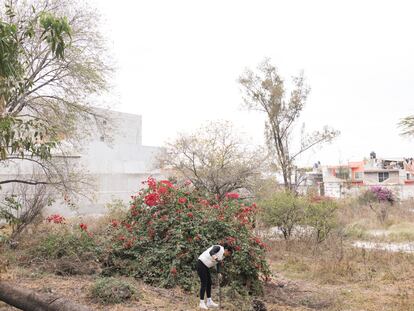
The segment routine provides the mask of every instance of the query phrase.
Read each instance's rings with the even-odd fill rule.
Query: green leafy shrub
[[[294,193],[282,191],[274,194],[271,199],[261,202],[262,210],[261,218],[266,225],[271,226],[277,226],[282,232],[285,240],[291,239],[294,231],[302,226],[302,234],[296,238],[308,237],[314,234],[316,243],[320,243],[326,239],[329,234],[337,225],[336,212],[338,207],[335,201],[322,197],[316,196],[304,197],[295,195]],[[310,226],[308,228],[303,226]]]
[[[50,232],[40,240],[35,250],[36,256],[45,259],[59,259],[65,257],[77,257],[83,254],[95,254],[99,252],[99,248],[92,237],[87,232],[79,230],[73,231],[62,228],[62,230]]]
[[[304,198],[296,196],[296,195],[290,192],[281,191],[276,193],[268,200],[261,202],[260,204],[263,210],[262,219],[267,226],[277,226],[282,232],[285,239],[288,240],[291,238],[295,226],[302,224],[304,219],[306,202]]]
[[[122,280],[117,279],[113,278],[101,278],[94,282],[91,288],[91,295],[94,299],[103,304],[112,304],[121,303],[126,301],[130,299],[136,294],[136,290],[134,286],[129,283]]]
[[[232,255],[225,260],[223,271],[223,285],[234,286],[238,288],[247,287],[250,292],[261,292],[261,277],[266,278],[270,273],[265,257],[266,246],[258,237],[254,236],[252,229],[257,208],[255,204],[248,204],[239,199],[237,193],[229,193],[223,201],[204,196],[195,190],[191,185],[177,186],[172,184],[168,181],[157,182],[150,177],[147,182],[147,188],[141,190],[137,195],[133,196],[128,217],[121,221],[112,221],[111,226],[113,230],[113,265],[117,266],[115,270],[140,278],[146,282],[158,286],[167,287],[180,286],[185,289],[192,289],[198,278],[195,271],[198,256],[211,245],[227,243],[233,247],[234,251]]]
[[[67,224],[63,217],[57,217],[60,215],[52,215],[46,219],[49,223],[43,229],[47,232],[40,232],[36,240],[30,245],[26,249],[28,257],[35,259],[35,262],[40,263],[41,268],[47,271],[60,275],[87,275],[101,273],[100,261],[103,253],[101,243],[92,233],[88,231],[87,225],[82,223],[73,227]]]
[[[310,203],[306,206],[305,211],[305,221],[307,225],[312,227],[314,232],[316,242],[320,243],[326,239],[330,233],[337,225],[336,216],[336,212],[338,208],[337,204],[332,200],[327,198],[319,197],[315,197],[310,199]]]

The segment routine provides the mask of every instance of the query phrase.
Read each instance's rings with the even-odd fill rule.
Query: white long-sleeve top
[[[222,261],[224,257],[224,247],[219,245],[217,245],[213,245],[213,246],[209,248],[200,255],[198,259],[203,262],[204,265],[209,268],[213,267],[218,261]],[[216,252],[213,251],[213,248],[216,246],[216,250],[218,246],[219,248],[220,249]]]

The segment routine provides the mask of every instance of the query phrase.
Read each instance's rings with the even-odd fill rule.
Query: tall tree
[[[165,153],[161,158],[162,166],[171,170],[176,173],[178,177],[190,180],[196,188],[209,193],[217,195],[220,199],[224,198],[227,192],[244,189],[250,190],[256,178],[260,173],[260,169],[265,159],[265,154],[261,151],[249,146],[243,142],[240,135],[236,133],[231,123],[227,122],[211,122],[192,134],[182,134],[173,141],[167,144]]]
[[[256,73],[249,69],[239,77],[239,82],[242,88],[244,103],[248,109],[261,111],[266,114],[265,134],[268,147],[274,155],[275,163],[282,174],[285,188],[289,190],[295,190],[295,181],[291,179],[295,173],[295,162],[299,156],[308,150],[318,145],[332,141],[340,132],[326,126],[322,130],[307,134],[302,126],[302,136],[299,148],[293,151],[294,143],[293,130],[305,105],[310,89],[305,84],[303,74],[293,78],[293,84],[294,86],[289,98],[286,98],[286,91],[284,82],[274,66],[271,63],[269,59],[265,59],[258,67]]]
[[[10,0],[4,2],[4,8],[0,13],[0,51],[2,55],[0,62],[0,161],[5,165],[18,161],[31,163],[45,173],[36,180],[15,179],[7,180],[0,180],[0,184],[20,182],[30,184],[55,184],[67,174],[58,173],[56,161],[61,163],[67,151],[79,146],[78,142],[93,128],[92,123],[98,118],[105,118],[90,103],[91,97],[107,90],[107,77],[111,70],[106,58],[105,46],[96,24],[96,13],[84,6],[80,6],[76,1],[62,0],[49,1],[45,0],[33,1],[24,1]],[[60,156],[52,160],[52,151]],[[64,139],[66,148],[61,147]]]
[[[37,193],[51,193],[55,196],[63,197],[68,202],[72,196],[88,194],[91,183],[82,173],[82,169],[75,163],[73,155],[81,145],[81,141],[96,128],[96,122],[107,117],[92,105],[92,98],[108,90],[108,78],[111,71],[103,38],[100,34],[95,11],[76,1],[66,0],[38,0],[34,1],[0,0],[2,6],[0,13],[0,164],[3,168],[0,183],[2,190],[2,196],[12,194],[16,184],[23,184],[33,188],[26,190],[33,195]],[[44,186],[54,189],[52,193],[49,189],[43,192]]]

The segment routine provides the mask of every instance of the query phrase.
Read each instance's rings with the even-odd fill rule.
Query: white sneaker
[[[218,308],[218,304],[215,303],[211,300],[207,302],[207,307],[210,308]]]
[[[201,303],[200,301],[199,308],[202,309],[206,309],[207,311],[208,308],[203,300]]]

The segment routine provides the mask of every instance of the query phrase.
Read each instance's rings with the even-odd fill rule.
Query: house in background
[[[338,198],[351,195],[357,195],[361,191],[373,186],[380,186],[389,188],[402,199],[414,198],[414,162],[413,158],[377,158],[375,153],[372,152],[369,159],[357,162],[350,162],[344,165],[328,166],[321,166],[320,170],[323,180],[318,182],[318,188],[324,189],[319,194],[331,197]],[[309,184],[317,185],[312,181],[316,179],[310,174],[307,179]],[[319,185],[322,181],[323,186]]]

